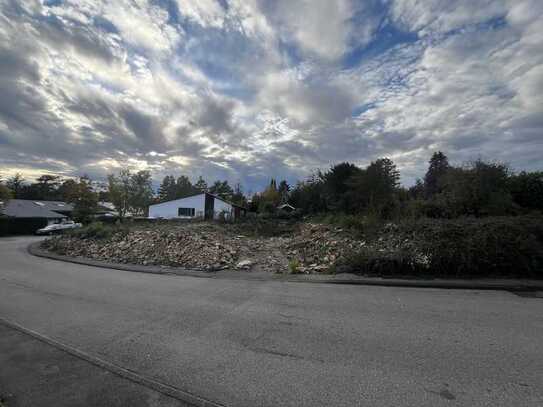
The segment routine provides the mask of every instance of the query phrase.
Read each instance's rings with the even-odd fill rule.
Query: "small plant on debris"
[[[290,275],[291,274],[300,274],[301,272],[300,267],[301,265],[299,260],[297,259],[291,259],[288,265]]]

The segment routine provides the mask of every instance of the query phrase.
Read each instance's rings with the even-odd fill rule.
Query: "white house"
[[[199,194],[149,206],[149,218],[182,219],[202,218],[211,219],[218,219],[223,213],[226,218],[238,218],[245,215],[246,209],[240,206],[230,203],[215,195],[208,193],[201,193]]]

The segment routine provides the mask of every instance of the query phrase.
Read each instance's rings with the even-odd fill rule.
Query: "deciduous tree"
[[[127,169],[121,169],[118,175],[112,174],[108,175],[108,191],[112,202],[116,210],[121,221],[125,218],[130,209],[131,179],[131,172]]]

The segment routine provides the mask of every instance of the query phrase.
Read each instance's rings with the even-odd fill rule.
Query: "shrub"
[[[508,217],[440,219],[419,218],[402,222],[388,232],[384,231],[379,240],[371,242],[364,249],[351,253],[338,261],[335,271],[342,272],[347,271],[364,274],[392,275],[396,274],[441,277],[498,277],[543,278],[543,218],[534,216]]]
[[[412,254],[404,250],[392,251],[386,250],[382,251],[373,247],[366,247],[359,251],[350,253],[339,261],[334,267],[335,272],[351,272],[356,274],[385,276],[402,275],[414,275],[426,272],[426,268],[416,262]]]
[[[402,225],[403,233],[410,233],[416,241],[419,250],[427,254],[430,260],[430,267],[435,273],[451,276],[505,276],[528,277],[543,277],[543,217],[494,217],[485,219],[463,218],[452,220],[434,220],[422,219],[418,221]]]
[[[381,229],[384,223],[380,216],[374,213],[369,213],[365,215],[357,214],[358,215],[353,215],[341,213],[330,213],[328,214],[315,217],[315,221],[338,226],[352,231],[362,236],[362,235],[368,238],[374,237]]]
[[[297,259],[293,259],[289,261],[288,265],[289,273],[294,274],[299,274],[300,272],[300,268],[299,270],[300,265],[300,261]]]
[[[69,232],[69,235],[83,239],[106,239],[111,238],[114,234],[121,233],[128,233],[128,228],[123,225],[117,225],[113,226],[109,225],[106,225],[101,222],[94,222],[80,229],[75,229]]]

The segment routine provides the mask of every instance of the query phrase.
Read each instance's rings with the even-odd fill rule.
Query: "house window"
[[[195,208],[178,208],[178,216],[194,217],[195,213]]]

